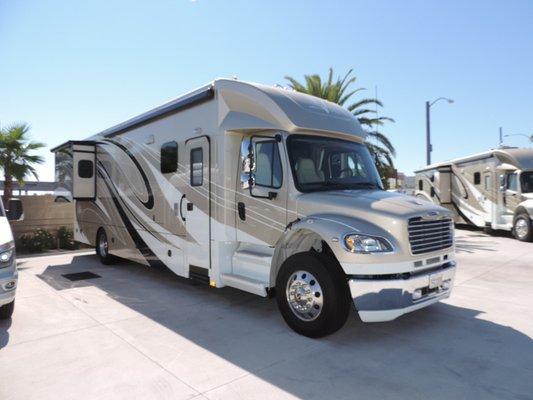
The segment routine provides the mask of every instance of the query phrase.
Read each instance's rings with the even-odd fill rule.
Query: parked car
[[[6,211],[3,206],[2,200],[0,198],[0,319],[6,319],[11,318],[14,310],[15,300],[15,295],[18,279],[18,274],[16,266],[15,245],[8,219]],[[17,208],[16,215],[19,219],[23,212]]]

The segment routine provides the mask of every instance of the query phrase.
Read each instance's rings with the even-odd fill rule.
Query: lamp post
[[[432,147],[430,133],[430,108],[436,103],[441,100],[446,100],[450,105],[455,101],[445,97],[440,97],[432,101],[426,101],[426,151],[427,165],[431,164],[431,157]]]
[[[519,136],[525,137],[530,141],[528,142],[533,143],[533,135],[519,134],[505,134],[504,137]]]

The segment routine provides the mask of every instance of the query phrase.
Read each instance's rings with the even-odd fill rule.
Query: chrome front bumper
[[[391,321],[404,314],[425,307],[438,301],[449,297],[453,286],[456,267],[455,262],[451,261],[436,268],[432,268],[426,271],[417,271],[405,274],[400,277],[395,275],[360,276],[354,277],[349,280],[350,291],[356,308],[362,321],[367,322],[378,322]]]
[[[0,268],[0,306],[10,303],[14,300],[15,296],[16,289],[18,282],[18,272],[16,266],[16,260],[13,260],[8,267]]]

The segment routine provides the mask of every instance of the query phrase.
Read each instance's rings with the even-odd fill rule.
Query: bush
[[[54,236],[50,232],[43,229],[37,229],[33,234],[23,235],[19,238],[19,248],[22,250],[26,250],[30,252],[40,252],[51,249],[56,248],[56,240]]]
[[[73,240],[73,231],[63,226],[58,229],[57,233],[57,237],[59,246],[60,249],[74,250],[79,248],[79,244]]]

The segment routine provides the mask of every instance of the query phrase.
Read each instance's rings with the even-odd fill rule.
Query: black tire
[[[526,213],[521,213],[516,216],[514,220],[513,227],[513,234],[515,238],[521,241],[526,242],[533,242],[533,228],[530,216]]]
[[[296,254],[288,258],[281,267],[276,280],[276,298],[281,315],[289,326],[296,332],[307,337],[318,338],[334,333],[344,325],[348,317],[351,304],[348,285],[345,275],[335,259],[316,252],[305,252]],[[288,287],[293,288],[291,283],[304,278],[303,274],[298,275],[298,271],[310,273],[313,278],[310,285],[318,285],[322,294],[318,297],[316,291],[312,294],[318,298],[322,297],[321,306],[314,304],[308,308],[313,312],[312,308],[317,307],[318,314],[313,320],[303,320],[289,303]],[[307,286],[312,290],[313,286]],[[313,297],[311,301],[317,300]]]
[[[108,265],[116,262],[117,258],[109,253],[108,249],[108,242],[107,235],[104,229],[100,228],[97,233],[96,242],[96,247],[95,245],[96,252],[102,264]],[[107,245],[103,245],[104,241]]]
[[[12,302],[7,304],[0,307],[0,320],[10,319],[12,316],[14,311],[15,301],[14,299]]]

